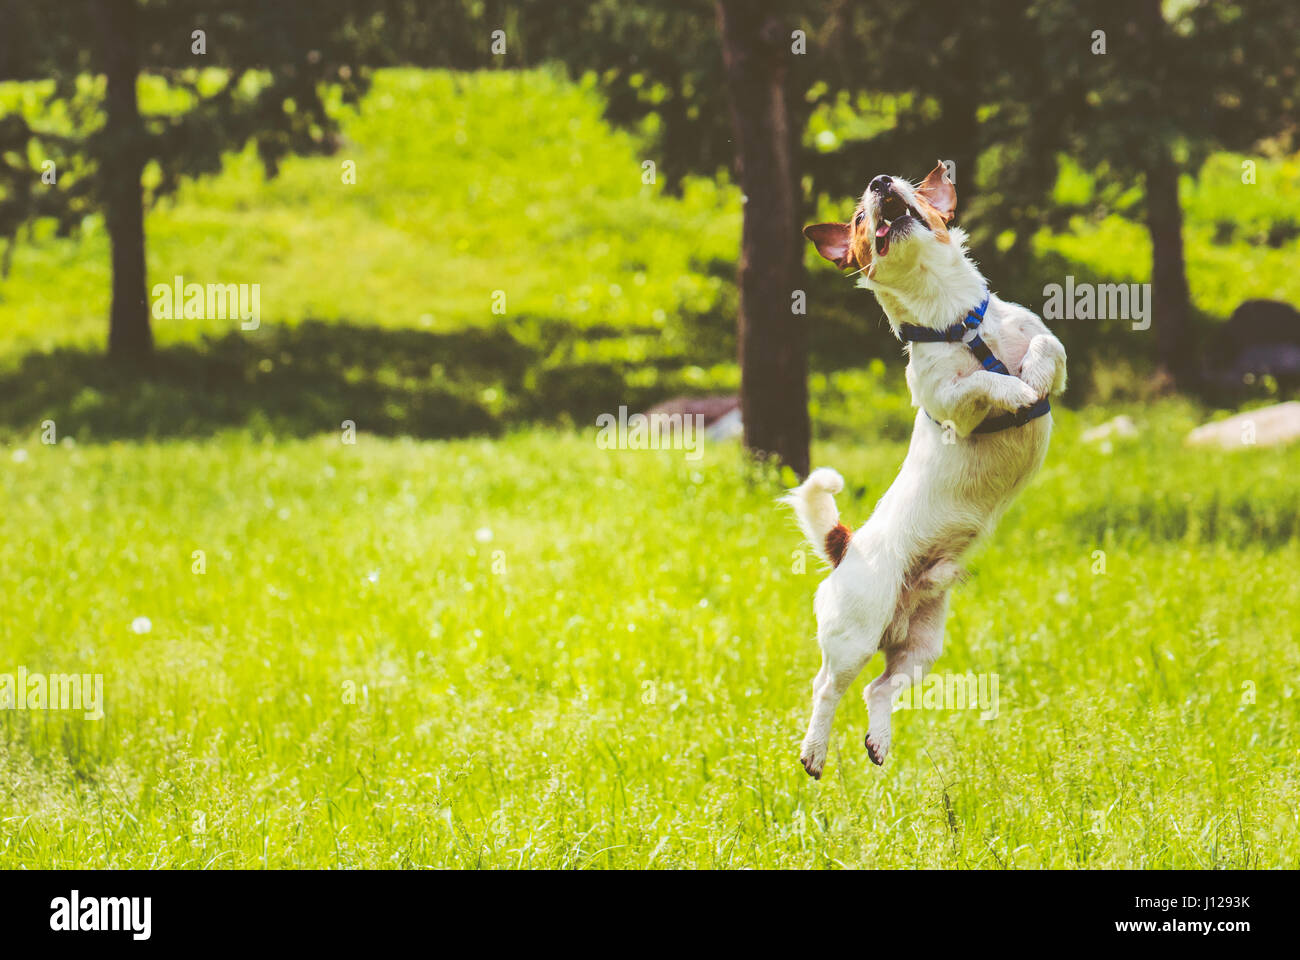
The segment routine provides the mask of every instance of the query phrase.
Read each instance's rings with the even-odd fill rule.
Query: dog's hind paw
[[[882,765],[889,751],[891,738],[889,732],[882,733],[868,733],[864,740],[865,746],[871,761],[877,765]]]
[[[800,761],[807,773],[815,779],[819,780],[823,771],[826,755],[826,749],[824,745],[819,747],[809,747],[805,746],[801,752]]]

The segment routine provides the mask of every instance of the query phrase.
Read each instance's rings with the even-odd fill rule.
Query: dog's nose
[[[892,177],[885,175],[880,175],[871,180],[869,184],[869,188],[872,192],[882,196],[886,195],[892,191]]]

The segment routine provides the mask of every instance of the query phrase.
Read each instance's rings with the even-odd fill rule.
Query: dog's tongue
[[[889,233],[892,225],[885,223],[881,223],[878,227],[876,233],[876,248],[878,255],[883,256],[888,253],[889,243]]]

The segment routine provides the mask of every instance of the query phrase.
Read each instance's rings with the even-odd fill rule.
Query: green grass
[[[1190,411],[1170,404],[1137,412],[1144,436],[1106,453],[1077,441],[1081,419],[1066,413],[1045,470],[1016,504],[956,595],[939,671],[998,674],[999,716],[918,710],[897,715],[895,749],[883,770],[869,764],[861,744],[867,716],[857,690],[841,707],[827,777],[813,783],[796,762],[817,656],[811,607],[818,565],[796,573],[797,534],[772,501],[779,483],[743,466],[733,445],[708,447],[704,457],[597,449],[593,432],[516,434],[500,441],[309,440],[273,443],[232,432],[204,442],[23,446],[28,456],[4,464],[9,506],[0,520],[7,663],[34,671],[103,673],[107,714],[100,722],[54,711],[0,713],[0,867],[795,866],[1293,867],[1300,855],[1296,805],[1300,599],[1296,488],[1300,451],[1190,452],[1178,443]],[[851,483],[843,512],[860,521],[896,470],[902,445],[823,447],[816,459],[840,466]],[[194,550],[205,551],[206,573],[192,573]]]

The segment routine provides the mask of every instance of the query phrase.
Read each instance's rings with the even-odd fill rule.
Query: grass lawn
[[[0,522],[6,662],[33,671],[103,673],[105,718],[49,711],[0,713],[0,867],[775,866],[1249,867],[1296,865],[1300,670],[1296,476],[1300,451],[1186,452],[1177,441],[1189,411],[1169,404],[1141,413],[1143,437],[1106,453],[1078,441],[1080,418],[1066,412],[1046,467],[973,563],[973,580],[957,591],[938,672],[998,675],[997,717],[966,710],[899,712],[887,766],[872,767],[862,747],[866,710],[856,692],[841,707],[827,777],[813,783],[796,761],[817,660],[811,605],[818,565],[801,562],[791,521],[772,505],[778,478],[751,473],[732,445],[709,447],[697,463],[673,453],[598,450],[593,435],[535,431],[492,441],[421,443],[362,435],[269,443],[236,431],[202,442],[27,445],[4,465],[8,506]],[[842,468],[857,498],[842,498],[845,515],[859,522],[897,469],[902,445],[823,447],[816,459]]]

